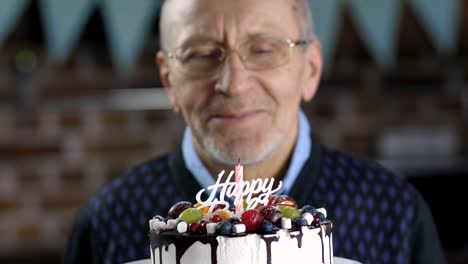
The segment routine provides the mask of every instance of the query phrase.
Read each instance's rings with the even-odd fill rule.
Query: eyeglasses
[[[224,63],[230,51],[237,53],[245,68],[252,71],[262,71],[275,68],[283,65],[289,62],[292,48],[308,44],[309,40],[302,40],[294,41],[287,39],[280,39],[268,37],[262,37],[245,41],[239,45],[237,49],[230,49],[228,50],[224,47],[215,43],[199,43],[176,49],[174,53],[168,52],[167,54],[170,59],[173,60],[174,64],[182,73],[196,77],[204,77],[214,75],[221,67]]]

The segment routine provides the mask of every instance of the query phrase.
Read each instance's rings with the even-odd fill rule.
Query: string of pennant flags
[[[135,65],[153,24],[159,16],[160,8],[163,0],[10,0],[1,0],[0,5],[0,48],[17,24],[21,23],[20,19],[28,6],[33,1],[38,1],[41,20],[44,30],[47,52],[50,57],[60,62],[66,60],[76,46],[93,11],[98,8],[102,15],[109,47],[114,61],[118,68],[124,72],[132,71]],[[310,0],[312,12],[315,23],[317,35],[321,42],[324,55],[325,65],[329,66],[336,44],[342,10],[346,8],[350,13],[361,37],[375,60],[381,65],[390,66],[396,62],[396,48],[398,41],[398,30],[400,26],[400,19],[403,2],[408,3],[441,55],[449,55],[455,51],[460,23],[462,0]]]

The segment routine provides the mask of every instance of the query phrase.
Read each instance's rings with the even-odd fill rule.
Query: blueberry
[[[260,226],[260,229],[261,233],[265,234],[272,233],[273,233],[274,228],[273,224],[269,221],[265,220],[263,220]]]
[[[294,221],[295,226],[299,227],[303,226],[307,226],[308,225],[307,221],[304,217],[300,217],[298,218],[297,218],[295,222]]]
[[[321,212],[316,212],[316,215],[319,217],[320,221],[326,220],[325,219],[325,215]]]
[[[234,224],[238,224],[242,222],[241,221],[238,217],[233,217],[229,219],[230,223],[234,225]]]
[[[314,214],[316,213],[316,208],[310,205],[306,205],[302,207],[301,210],[301,214],[303,214],[307,212],[313,215]]]
[[[217,225],[216,226],[216,233],[220,235],[229,235],[231,233],[232,225],[228,220],[226,220],[221,222]]]

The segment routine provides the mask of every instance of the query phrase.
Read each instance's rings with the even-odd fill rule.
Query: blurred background
[[[71,221],[78,207],[101,186],[130,166],[178,147],[185,123],[171,111],[154,64],[154,55],[158,48],[158,25],[160,0],[0,0],[0,263],[60,263],[65,247]],[[303,106],[307,113],[318,141],[365,158],[376,159],[406,177],[420,190],[432,209],[449,263],[468,263],[468,232],[466,215],[468,162],[468,0],[311,0],[319,38],[322,42],[326,67],[321,87],[314,101]]]

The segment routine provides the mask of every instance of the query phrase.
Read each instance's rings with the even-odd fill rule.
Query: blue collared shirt
[[[297,178],[301,170],[311,153],[312,143],[310,135],[310,126],[305,114],[301,111],[299,111],[298,136],[292,156],[291,162],[284,178],[283,179],[283,187],[275,194],[283,194],[287,195]],[[196,151],[193,143],[191,130],[187,127],[185,130],[182,143],[182,152],[186,167],[192,173],[199,184],[204,188],[206,188],[211,185],[215,184],[215,180],[211,175],[200,159],[199,155]]]

